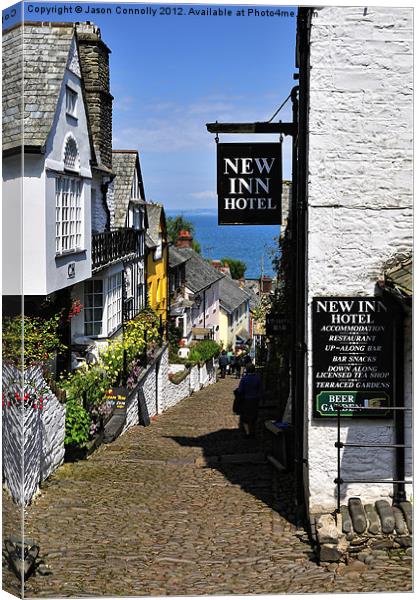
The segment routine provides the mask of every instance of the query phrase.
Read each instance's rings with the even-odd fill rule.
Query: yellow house
[[[160,316],[163,322],[167,320],[168,302],[168,250],[166,224],[165,216],[163,207],[158,204],[147,203],[146,208],[148,223],[148,228],[146,232],[147,266],[147,277],[148,305]]]
[[[219,339],[225,349],[235,348],[238,343],[242,343],[248,340],[250,336],[249,325],[249,310],[250,296],[241,288],[237,281],[233,280],[230,276],[227,275],[220,280],[219,293],[219,305],[220,309],[219,320]]]

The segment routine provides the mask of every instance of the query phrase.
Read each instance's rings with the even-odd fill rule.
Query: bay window
[[[82,249],[82,183],[80,179],[69,177],[57,177],[55,194],[56,198],[56,254],[60,254],[80,250]]]

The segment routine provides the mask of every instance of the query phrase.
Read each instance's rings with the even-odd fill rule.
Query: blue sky
[[[216,208],[216,149],[213,136],[206,131],[205,123],[215,121],[262,121],[270,118],[295,84],[292,76],[295,71],[295,17],[236,16],[236,11],[250,6],[227,6],[234,16],[177,16],[115,15],[115,7],[138,8],[149,6],[158,9],[159,4],[73,3],[45,3],[25,2],[25,17],[31,20],[91,20],[100,26],[103,40],[111,49],[111,91],[114,97],[114,149],[139,149],[147,199],[161,202],[169,209]],[[241,136],[223,135],[220,141],[269,141],[277,139],[269,136]],[[38,14],[33,8],[72,7],[73,14]],[[284,178],[290,178],[290,145],[288,140],[284,148]],[[112,8],[112,15],[87,13],[88,8]],[[283,121],[291,120],[290,103],[279,114]],[[186,13],[192,5],[178,4]],[[76,5],[84,8],[82,13],[74,14]],[[265,9],[257,5],[259,12]],[[206,8],[196,4],[197,9]],[[214,8],[222,6],[208,4]]]

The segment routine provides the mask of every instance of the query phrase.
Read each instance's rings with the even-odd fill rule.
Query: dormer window
[[[64,168],[73,171],[79,171],[79,156],[78,149],[76,141],[72,135],[70,134],[66,141],[64,149]]]
[[[78,93],[68,86],[66,88],[66,113],[72,117],[77,118],[77,101]]]

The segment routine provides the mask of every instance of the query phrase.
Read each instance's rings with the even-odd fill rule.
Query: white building
[[[81,70],[74,25],[70,24],[19,24],[3,33],[3,246],[3,294],[10,296],[44,296],[90,277],[92,271],[91,248],[91,199],[92,177],[91,163],[93,156],[86,109],[81,86]],[[22,102],[22,79],[23,83],[23,107]]]
[[[110,50],[102,40],[99,28],[89,23],[31,23],[15,25],[3,33],[3,289],[6,313],[16,314],[20,311],[21,295],[25,295],[25,314],[41,314],[45,298],[57,311],[77,299],[84,308],[72,320],[65,344],[81,351],[94,340],[103,341],[121,332],[123,322],[132,318],[146,305],[144,242],[146,223],[143,180],[137,151],[112,151],[112,96],[110,92],[109,61]]]
[[[305,314],[298,315],[306,324],[306,371],[297,373],[304,391],[304,431],[295,431],[303,440],[302,460],[307,505],[310,513],[335,510],[337,498],[337,448],[337,417],[317,417],[314,410],[313,365],[316,350],[313,339],[311,314],[314,298],[368,297],[386,301],[389,313],[396,319],[395,334],[399,349],[395,356],[392,402],[412,407],[411,376],[411,297],[412,213],[412,142],[413,10],[408,8],[352,7],[316,7],[306,31],[300,25],[300,96],[306,92],[307,110],[299,124],[307,126],[307,189],[299,194],[307,203],[306,248],[306,279]],[[349,497],[358,496],[365,502],[372,502],[380,498],[397,498],[404,488],[379,480],[391,481],[404,471],[405,480],[410,480],[412,473],[411,451],[402,452],[391,448],[355,447],[343,446],[341,458],[341,503],[346,504]],[[378,444],[411,443],[411,413],[406,410],[397,435],[397,418],[370,419],[363,416],[342,419],[341,442],[355,444]],[[407,497],[412,487],[406,485]],[[349,381],[346,385],[350,388],[355,382]]]

